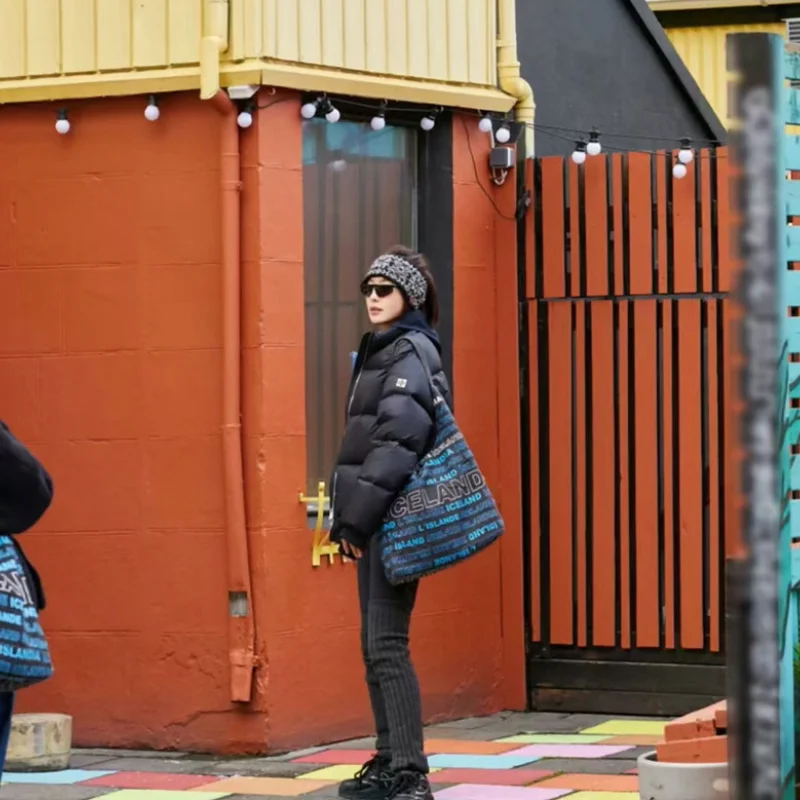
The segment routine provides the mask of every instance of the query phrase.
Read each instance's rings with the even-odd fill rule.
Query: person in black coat
[[[36,459],[11,433],[5,423],[0,420],[0,534],[11,536],[19,555],[34,602],[39,610],[45,607],[45,599],[39,575],[25,556],[14,536],[25,532],[39,520],[51,504],[53,495],[53,486],[50,476]],[[10,734],[14,700],[14,692],[0,692],[0,777],[3,770]]]
[[[362,337],[349,388],[345,429],[332,481],[331,540],[339,543],[344,556],[358,561],[357,571],[361,619],[361,642],[367,683],[377,734],[376,754],[353,779],[340,784],[339,795],[350,800],[429,800],[432,796],[427,778],[428,766],[423,747],[423,728],[419,686],[408,649],[409,624],[419,585],[415,582],[394,587],[386,579],[375,537],[390,506],[432,443],[435,436],[433,394],[423,363],[409,340],[413,340],[424,356],[438,390],[449,404],[449,388],[442,369],[440,341],[434,329],[439,314],[436,287],[425,257],[405,247],[397,247],[373,261],[361,286],[374,332]]]

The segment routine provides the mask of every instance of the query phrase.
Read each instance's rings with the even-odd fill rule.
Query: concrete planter
[[[655,752],[650,752],[639,757],[637,762],[640,800],[729,800],[727,763],[701,764],[658,763]]]
[[[72,717],[61,714],[20,714],[13,717],[5,770],[9,772],[40,772],[62,770],[68,768],[71,752],[72,726]]]

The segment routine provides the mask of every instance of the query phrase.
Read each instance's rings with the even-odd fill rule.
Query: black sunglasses
[[[364,297],[370,297],[373,291],[374,291],[378,298],[385,298],[392,294],[397,287],[391,284],[383,284],[363,283],[360,288],[361,292]]]

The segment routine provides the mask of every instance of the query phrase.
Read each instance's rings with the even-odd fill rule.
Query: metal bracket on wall
[[[323,529],[325,506],[329,499],[325,494],[325,482],[318,482],[318,494],[314,496],[307,496],[300,492],[298,501],[307,507],[312,504],[316,504],[316,523],[314,528],[312,544],[312,566],[319,567],[323,557],[327,556],[330,564],[334,563],[334,558],[339,552],[338,544],[330,542],[328,531]]]

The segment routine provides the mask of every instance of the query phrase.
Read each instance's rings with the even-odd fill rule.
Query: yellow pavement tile
[[[236,777],[221,780],[212,784],[214,788],[227,793],[219,797],[227,797],[232,794],[295,797],[330,786],[333,781],[308,780],[300,781],[289,778],[257,777]],[[200,794],[210,787],[200,787],[191,791],[196,794]]]
[[[581,734],[619,736],[648,735],[662,735],[665,727],[669,721],[645,720],[611,720],[596,726],[581,731]]]
[[[361,769],[363,765],[332,765],[314,771],[297,776],[294,780],[305,781],[315,781],[338,782],[346,780],[354,777],[355,773]]]
[[[187,791],[136,789],[122,789],[103,796],[112,800],[186,800]],[[188,790],[193,793],[192,800],[222,800],[231,796],[229,791],[210,791],[208,786],[205,791]]]
[[[640,796],[638,792],[617,792],[595,791],[583,791],[568,795],[563,800],[639,800]]]

